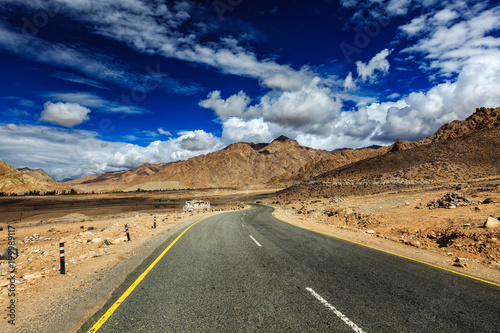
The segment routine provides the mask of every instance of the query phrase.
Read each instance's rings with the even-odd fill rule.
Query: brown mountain
[[[66,181],[65,184],[70,185],[93,184],[125,184],[134,184],[135,181],[141,177],[148,176],[152,175],[156,173],[166,166],[168,164],[160,164],[144,163],[138,167],[131,169],[123,171],[105,173],[101,174],[92,175],[80,178],[74,180]]]
[[[298,181],[305,181],[324,173],[337,168],[362,160],[387,153],[391,147],[381,147],[376,149],[369,148],[355,149],[343,149],[339,152],[338,152],[318,158],[308,163],[298,170],[299,171],[291,176],[289,180]]]
[[[419,141],[413,142],[398,140],[391,146],[374,149],[367,148],[361,149],[342,149],[338,152],[315,160],[307,164],[303,167],[295,174],[291,176],[291,179],[297,181],[305,181],[325,173],[350,164],[370,158],[383,155],[387,153],[393,153],[440,141],[459,137],[479,131],[483,129],[491,128],[500,125],[500,108],[486,108],[482,107],[476,109],[476,112],[463,121],[454,121],[444,125],[434,134],[426,138]]]
[[[309,148],[302,146],[295,141],[282,136],[267,144],[257,144],[239,143],[233,144],[219,151],[205,155],[194,157],[184,162],[172,163],[157,173],[153,178],[162,180],[177,181],[191,187],[212,187],[258,185],[266,184],[277,178],[288,178],[290,174],[296,172],[305,164],[319,157],[329,155],[328,151]]]
[[[462,136],[484,129],[500,126],[500,108],[486,108],[482,107],[475,110],[477,111],[463,121],[456,120],[442,126],[436,133],[422,140],[415,142],[418,144],[425,144]]]
[[[58,183],[48,182],[38,179],[20,171],[16,170],[15,168],[4,162],[0,161],[0,192],[7,193],[7,194],[25,192],[29,191],[36,190],[43,192],[48,191],[66,189],[70,188],[66,186],[62,186]]]
[[[19,168],[16,170],[23,172],[23,173],[43,181],[50,183],[55,183],[57,182],[54,178],[49,175],[42,169],[33,169],[26,167],[24,168]]]
[[[152,190],[152,184],[157,183],[159,188],[165,188],[164,184],[168,183],[191,188],[224,187],[255,185],[262,185],[280,177],[287,179],[292,173],[296,172],[304,165],[312,160],[331,154],[326,151],[304,147],[293,140],[282,136],[267,144],[239,143],[233,144],[221,150],[204,155],[197,156],[187,160],[162,165],[144,164],[137,168],[125,171],[110,173],[87,177],[67,182],[70,185],[87,185],[87,191],[91,185],[102,190],[104,185],[108,185],[116,189],[147,188]]]
[[[315,178],[322,180],[341,179],[364,180],[375,179],[379,180],[386,179],[429,180],[467,180],[500,174],[500,108],[492,109],[480,108],[472,115],[463,121],[455,121],[441,127],[434,135],[417,142],[404,142],[400,140],[390,147],[388,153],[359,161],[327,172]]]

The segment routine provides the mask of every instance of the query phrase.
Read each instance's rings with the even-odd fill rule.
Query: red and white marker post
[[[64,242],[61,242],[60,245],[60,272],[61,274],[65,274],[65,257],[64,246]]]
[[[127,223],[125,226],[125,229],[128,241],[129,242],[131,241],[128,228]]]
[[[154,216],[154,228],[156,228],[156,216]]]

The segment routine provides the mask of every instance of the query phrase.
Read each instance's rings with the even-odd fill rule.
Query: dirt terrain
[[[0,260],[0,300],[2,327],[2,332],[36,332],[45,331],[66,332],[76,330],[84,319],[92,314],[105,302],[106,298],[125,278],[140,263],[169,236],[188,223],[210,215],[225,211],[241,209],[245,206],[238,203],[224,203],[228,198],[220,200],[219,204],[213,207],[213,212],[202,212],[182,213],[182,208],[168,208],[122,212],[112,215],[97,215],[94,209],[92,217],[81,213],[73,213],[59,217],[60,211],[44,211],[45,216],[52,216],[47,220],[42,222],[31,217],[22,222],[9,223],[11,234],[14,234],[19,256],[14,260],[16,287],[16,327],[7,324],[7,306],[12,298],[8,294],[11,269],[7,260]],[[64,242],[66,260],[66,275],[60,274],[59,242]],[[0,234],[1,249],[6,248],[8,241],[8,228],[6,223],[2,223]],[[132,242],[127,241],[125,223],[128,227]],[[155,215],[158,228],[153,228]],[[99,212],[105,212],[107,208]]]

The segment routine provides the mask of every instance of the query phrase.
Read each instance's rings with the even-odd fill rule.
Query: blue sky
[[[500,107],[500,6],[497,1],[397,0],[290,1],[217,0],[213,1],[99,0],[55,0],[35,1],[5,0],[0,2],[0,159],[16,167],[43,168],[58,180],[135,167],[145,162],[158,163],[180,160],[217,150],[236,142],[268,142],[283,134],[307,146],[329,150],[341,147],[360,147],[375,144],[389,144],[397,139],[414,140],[430,135],[445,123],[470,116],[478,106]]]

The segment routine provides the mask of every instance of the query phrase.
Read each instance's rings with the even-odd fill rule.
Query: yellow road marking
[[[479,278],[463,273],[440,266],[423,261],[402,255],[388,251],[384,250],[361,243],[344,238],[337,236],[331,235],[320,231],[314,230],[309,229],[298,225],[293,224],[276,217],[274,213],[276,209],[273,210],[272,216],[278,220],[291,225],[304,229],[308,230],[334,238],[349,242],[355,244],[375,250],[386,253],[420,263],[436,268],[449,272],[482,282],[492,285],[500,287],[500,284],[495,283],[490,281]]]
[[[93,326],[87,333],[92,333],[97,331],[109,318],[138,285],[146,276],[161,259],[181,237],[192,227],[198,223],[212,216],[208,216],[194,223],[187,228],[166,248],[155,260],[130,286],[120,297],[106,312]]]

